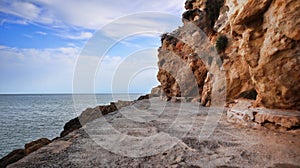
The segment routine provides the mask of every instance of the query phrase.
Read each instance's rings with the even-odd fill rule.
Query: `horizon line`
[[[130,93],[122,92],[116,93],[104,92],[102,93],[0,93],[0,95],[86,95],[101,94],[148,94],[150,93],[134,92]]]

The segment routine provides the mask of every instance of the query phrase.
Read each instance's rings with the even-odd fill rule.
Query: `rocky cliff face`
[[[254,0],[187,0],[185,6],[187,10],[183,15],[183,27],[171,33],[162,35],[162,45],[159,50],[159,60],[158,65],[160,69],[157,76],[163,90],[168,97],[183,96],[198,97],[204,105],[211,100],[211,89],[218,81],[214,80],[210,72],[213,67],[221,64],[226,80],[222,85],[226,86],[226,100],[230,101],[241,97],[255,100],[254,106],[263,106],[269,108],[293,109],[300,110],[300,28],[300,1],[290,0],[264,0],[260,1]],[[211,44],[204,43],[194,38],[192,43],[187,44],[184,39],[184,34],[188,34],[185,28],[189,26],[189,23],[192,23],[204,31]],[[218,51],[221,62],[211,63],[213,61],[200,55],[196,52],[197,48],[204,51],[215,45],[217,42],[216,49]],[[184,74],[181,64],[188,68],[194,79],[187,78]],[[225,41],[220,39],[220,35],[226,36]],[[192,84],[195,80],[197,84],[196,87]]]

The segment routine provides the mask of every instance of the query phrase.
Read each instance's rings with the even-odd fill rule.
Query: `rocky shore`
[[[17,149],[11,152],[7,155],[0,159],[0,168],[4,167],[21,159],[33,152],[44,146],[48,145],[50,143],[67,135],[71,132],[80,128],[87,123],[90,122],[107,114],[113,112],[126,106],[132,105],[135,101],[123,101],[119,100],[118,102],[112,102],[108,105],[98,106],[94,108],[88,108],[84,111],[82,112],[80,116],[77,117],[72,119],[65,124],[63,130],[60,134],[60,136],[55,138],[52,140],[50,140],[46,138],[41,138],[37,140],[28,143],[24,145],[24,149]],[[136,101],[149,98],[149,95],[143,95],[145,96],[140,96]]]
[[[82,114],[66,123],[60,137],[50,140],[43,138],[26,144],[24,149],[19,149],[14,151],[0,160],[0,167],[159,167],[269,167],[273,168],[290,167],[300,167],[300,57],[300,19],[300,1],[288,0],[187,0],[185,4],[186,11],[182,16],[183,25],[173,32],[162,34],[161,39],[161,46],[158,50],[158,66],[159,70],[157,77],[161,85],[152,89],[152,93],[141,97],[135,101],[122,101],[114,102],[109,105],[86,109]]]
[[[62,137],[55,139],[49,144],[28,155],[17,162],[9,165],[8,167],[79,167],[194,167],[299,167],[300,159],[299,153],[300,151],[300,137],[299,130],[279,131],[272,131],[262,126],[255,129],[239,125],[234,125],[227,122],[226,115],[226,109],[202,107],[199,103],[162,101],[159,97],[135,101],[132,105],[125,107],[94,120]],[[209,138],[199,139],[202,131],[205,129],[205,125],[212,126],[215,124],[207,121],[208,114],[213,112],[220,113],[220,119],[216,128],[214,129]]]

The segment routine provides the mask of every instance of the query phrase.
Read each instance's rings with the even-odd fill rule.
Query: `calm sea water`
[[[135,100],[142,94],[114,94],[80,95],[63,94],[55,95],[36,95],[0,95],[0,136],[1,134],[0,143],[0,158],[1,158],[13,150],[24,147],[24,144],[45,136],[50,139],[57,137],[63,129],[64,124],[71,119],[79,115],[82,111],[88,107],[94,107],[97,105],[107,104],[113,101],[122,100]]]

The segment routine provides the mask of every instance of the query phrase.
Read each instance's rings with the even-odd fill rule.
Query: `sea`
[[[118,100],[135,100],[142,94],[138,93],[136,94],[75,94],[77,95],[69,94],[12,94],[0,95],[0,158],[6,155],[13,150],[16,149],[24,148],[24,144],[43,137],[51,139],[58,137],[63,128],[64,124],[73,118],[79,115],[84,110],[89,107],[94,107],[97,105],[105,105]]]

